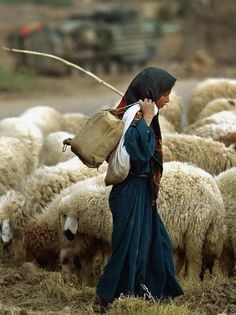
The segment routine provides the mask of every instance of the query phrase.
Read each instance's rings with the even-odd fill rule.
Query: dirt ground
[[[97,311],[93,307],[95,292],[95,288],[82,286],[78,282],[75,277],[67,278],[60,272],[51,272],[40,269],[30,263],[26,263],[20,267],[12,267],[4,265],[0,265],[0,283],[1,287],[0,294],[0,314],[10,315],[45,314],[57,315],[68,314],[93,314]],[[198,310],[199,314],[214,315],[236,315],[236,279],[219,278],[210,280],[203,284],[182,284],[185,289],[185,295],[175,300],[175,305],[178,306],[185,304],[192,311]],[[126,314],[117,312],[117,314]]]
[[[69,77],[57,79],[43,78],[39,80],[44,81],[43,86],[37,89],[37,82],[35,82],[34,90],[27,90],[22,93],[4,93],[0,94],[0,119],[11,116],[17,116],[27,109],[34,106],[51,106],[62,113],[71,112],[80,112],[89,115],[95,113],[98,109],[112,107],[119,101],[120,96],[111,90],[97,82],[94,79],[77,74],[77,77]],[[187,104],[187,100],[192,90],[196,85],[198,81],[197,79],[186,79],[177,81],[175,89],[178,95],[182,97],[184,104]],[[105,76],[107,77],[102,76],[103,79],[123,93],[124,93],[133,75],[132,73],[121,76]]]

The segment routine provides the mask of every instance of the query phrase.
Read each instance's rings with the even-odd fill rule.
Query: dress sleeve
[[[137,122],[133,122],[128,129],[125,134],[125,139],[124,143],[131,160],[142,161],[146,161],[150,159],[154,154],[155,150],[155,136],[153,131],[146,123],[143,117]]]

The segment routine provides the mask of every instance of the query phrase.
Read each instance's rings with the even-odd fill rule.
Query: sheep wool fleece
[[[109,198],[109,203],[113,218],[112,250],[112,254],[98,282],[96,294],[107,302],[111,302],[120,295],[146,297],[150,294],[156,299],[161,299],[172,298],[182,294],[182,290],[175,277],[175,273],[172,256],[172,246],[168,234],[158,213],[155,206],[152,205],[152,199],[150,177],[142,177],[134,176],[133,174],[151,174],[152,170],[150,160],[154,154],[155,148],[155,136],[152,128],[148,126],[142,117],[138,122],[133,122],[127,131],[125,137],[125,147],[130,156],[131,168],[131,174],[121,183],[113,186]]]

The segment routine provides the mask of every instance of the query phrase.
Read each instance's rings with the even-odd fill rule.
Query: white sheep
[[[225,212],[222,197],[217,185],[212,176],[203,170],[185,163],[176,162],[164,163],[164,173],[161,182],[160,194],[157,203],[157,208],[161,215],[173,241],[177,270],[180,271],[183,261],[179,258],[184,256],[186,267],[186,278],[198,278],[200,274],[203,255],[209,257],[212,261],[212,265],[222,252],[224,236],[224,216]],[[86,184],[83,189],[81,181],[73,186],[73,191],[58,205],[64,234],[70,239],[74,239],[77,233],[81,233],[110,243],[112,229],[112,220],[108,203],[109,189],[101,183],[92,187]]]
[[[60,194],[56,195],[52,202],[47,205],[40,214],[36,214],[27,224],[22,231],[22,239],[21,243],[26,255],[20,259],[31,261],[35,261],[42,265],[47,263],[48,265],[55,266],[59,257],[60,250],[71,247],[76,248],[76,251],[81,254],[85,246],[87,250],[93,243],[90,238],[83,236],[83,233],[79,233],[79,242],[78,237],[73,240],[68,240],[61,232],[60,223],[62,218],[61,215],[61,208],[68,199],[68,197],[75,189],[78,185],[84,187],[94,181],[93,177],[84,181],[82,185],[77,183],[61,191]],[[95,178],[100,178],[99,182],[104,181],[105,174],[94,177]],[[41,261],[43,257],[44,261]]]
[[[211,78],[200,82],[195,88],[192,92],[189,98],[188,111],[188,120],[190,124],[197,120],[199,115],[206,105],[211,101],[217,98],[236,98],[236,80],[229,79],[223,78]]]
[[[215,261],[219,257],[222,251],[225,234],[224,220],[225,212],[223,201],[218,187],[214,179],[211,175],[197,167],[179,162],[164,163],[164,169],[159,194],[157,201],[157,208],[161,215],[172,240],[173,244],[176,270],[178,274],[185,260],[185,272],[184,276],[188,279],[198,279],[201,271],[202,259],[209,260],[213,266]]]
[[[28,149],[30,153],[31,165],[32,170],[36,168],[38,165],[38,155],[42,145],[43,140],[43,136],[41,132],[34,124],[30,122],[26,122],[22,119],[17,117],[9,117],[11,118],[7,118],[0,120],[0,136],[4,136],[17,138],[21,140]],[[30,164],[29,167],[30,169]]]
[[[202,126],[195,128],[191,130],[190,129],[185,133],[189,134],[194,135],[205,138],[210,138],[214,140],[214,141],[218,141],[223,143],[227,146],[229,146],[232,144],[236,144],[236,124],[223,123],[219,124],[215,124],[211,123],[213,124],[206,124]]]
[[[67,113],[62,115],[63,119],[63,130],[67,132],[72,134],[77,135],[82,126],[87,122],[89,118],[85,115],[81,113]]]
[[[28,146],[22,141],[16,138],[10,137],[0,136],[0,149],[1,153],[0,160],[0,195],[4,194],[8,189],[18,189],[22,180],[23,180],[25,176],[30,174],[34,170],[36,166],[32,159],[30,150]]]
[[[165,107],[160,110],[160,116],[164,116],[174,127],[176,131],[180,131],[181,130],[181,126],[182,106],[182,101],[180,97],[178,96],[174,90],[173,89],[170,95],[170,99],[169,103],[166,104]]]
[[[75,157],[75,155],[71,150],[67,150],[64,152],[62,152],[63,142],[64,139],[68,138],[72,138],[75,136],[74,135],[64,131],[57,131],[59,132],[55,132],[48,134],[44,140],[42,147],[39,153],[39,164],[42,165],[46,165],[50,166],[58,164],[60,162],[66,161],[70,159]]]
[[[73,186],[68,196],[64,198],[58,207],[58,210],[61,214],[61,226],[64,227],[64,233],[70,235],[71,233],[75,236],[77,231],[82,234],[86,234],[91,237],[95,237],[104,241],[110,242],[111,238],[112,227],[111,226],[112,220],[108,202],[108,197],[112,186],[105,186],[103,174],[87,180],[79,182]],[[78,218],[78,224],[75,225],[75,231],[69,229],[70,232],[67,232],[67,225],[71,227],[70,221],[73,222],[74,218]],[[62,219],[66,217],[65,223]]]
[[[222,173],[215,177],[216,182],[221,192],[223,199],[225,207],[226,213],[225,222],[227,226],[228,230],[227,237],[224,243],[224,249],[220,258],[220,263],[222,271],[228,275],[233,275],[233,273],[236,269],[236,242],[235,244],[236,237],[235,232],[236,234],[236,167],[234,167]]]
[[[204,126],[208,124],[213,124],[218,125],[223,124],[227,124],[231,125],[231,124],[235,125],[236,123],[236,111],[221,111],[210,116],[197,121],[192,124],[191,124],[185,128],[184,128],[182,132],[188,134],[195,134],[195,130],[200,127]]]
[[[208,117],[218,112],[223,111],[230,110],[228,111],[236,110],[236,99],[224,98],[218,98],[209,102],[206,106],[200,113],[198,117],[198,120]]]
[[[105,172],[107,168],[107,164],[105,163],[97,170],[88,168],[77,159],[79,158],[75,158],[68,161],[60,163],[55,166],[43,166],[38,169],[31,175],[27,177],[22,182],[18,192],[11,191],[0,199],[0,216],[5,219],[8,223],[8,239],[2,240],[6,245],[11,242],[16,229],[21,229],[22,230],[35,213],[40,213],[45,206],[50,202],[51,202],[55,195],[60,193],[63,189],[68,187],[77,182],[101,173]],[[21,194],[24,201],[24,203],[18,202],[19,198],[19,194]]]
[[[232,245],[234,249],[234,257],[236,257],[235,249],[236,247],[236,225],[234,220],[234,224],[230,230],[230,233],[232,237]],[[233,273],[235,276],[236,272],[236,262],[234,262],[234,266]]]
[[[163,134],[166,133],[174,133],[176,132],[175,127],[164,117],[166,116],[159,115],[159,120],[161,131]]]
[[[165,134],[163,137],[163,156],[165,162],[174,161],[190,162],[210,173],[216,175],[225,170],[233,166],[236,166],[236,153],[235,148],[231,146],[227,147],[222,143],[214,141],[211,139],[202,138],[197,136],[192,135],[178,134]]]
[[[37,126],[42,132],[44,136],[52,132],[63,130],[63,121],[62,114],[53,108],[48,106],[38,106],[30,108],[21,114],[20,118],[24,119],[26,122],[30,122]]]

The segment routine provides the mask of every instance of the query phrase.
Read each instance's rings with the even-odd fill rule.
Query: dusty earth
[[[96,309],[92,308],[95,294],[95,288],[81,286],[75,278],[71,278],[65,277],[61,272],[51,272],[40,269],[29,263],[27,263],[20,267],[13,267],[0,265],[0,283],[1,287],[0,296],[0,314],[10,315],[43,314],[92,314],[96,313]],[[176,299],[175,303],[176,307],[185,304],[193,311],[198,310],[199,314],[214,315],[236,315],[236,279],[219,278],[206,281],[206,284],[182,284],[186,291],[184,296]],[[117,312],[116,314],[126,314]]]
[[[99,109],[113,107],[119,100],[121,96],[100,83],[96,82],[93,78],[83,75],[77,73],[74,77],[55,78],[41,77],[31,84],[30,88],[20,92],[8,92],[10,91],[0,93],[0,119],[7,117],[20,115],[22,112],[31,107],[38,106],[50,106],[62,113],[73,112],[80,112],[90,116]],[[184,104],[183,120],[183,124],[186,124],[186,118],[187,100],[192,90],[196,85],[199,80],[197,79],[180,79],[175,86],[175,90],[182,99]],[[133,72],[122,76],[108,76],[100,75],[102,79],[110,84],[121,92],[124,93],[130,81],[133,77]]]

